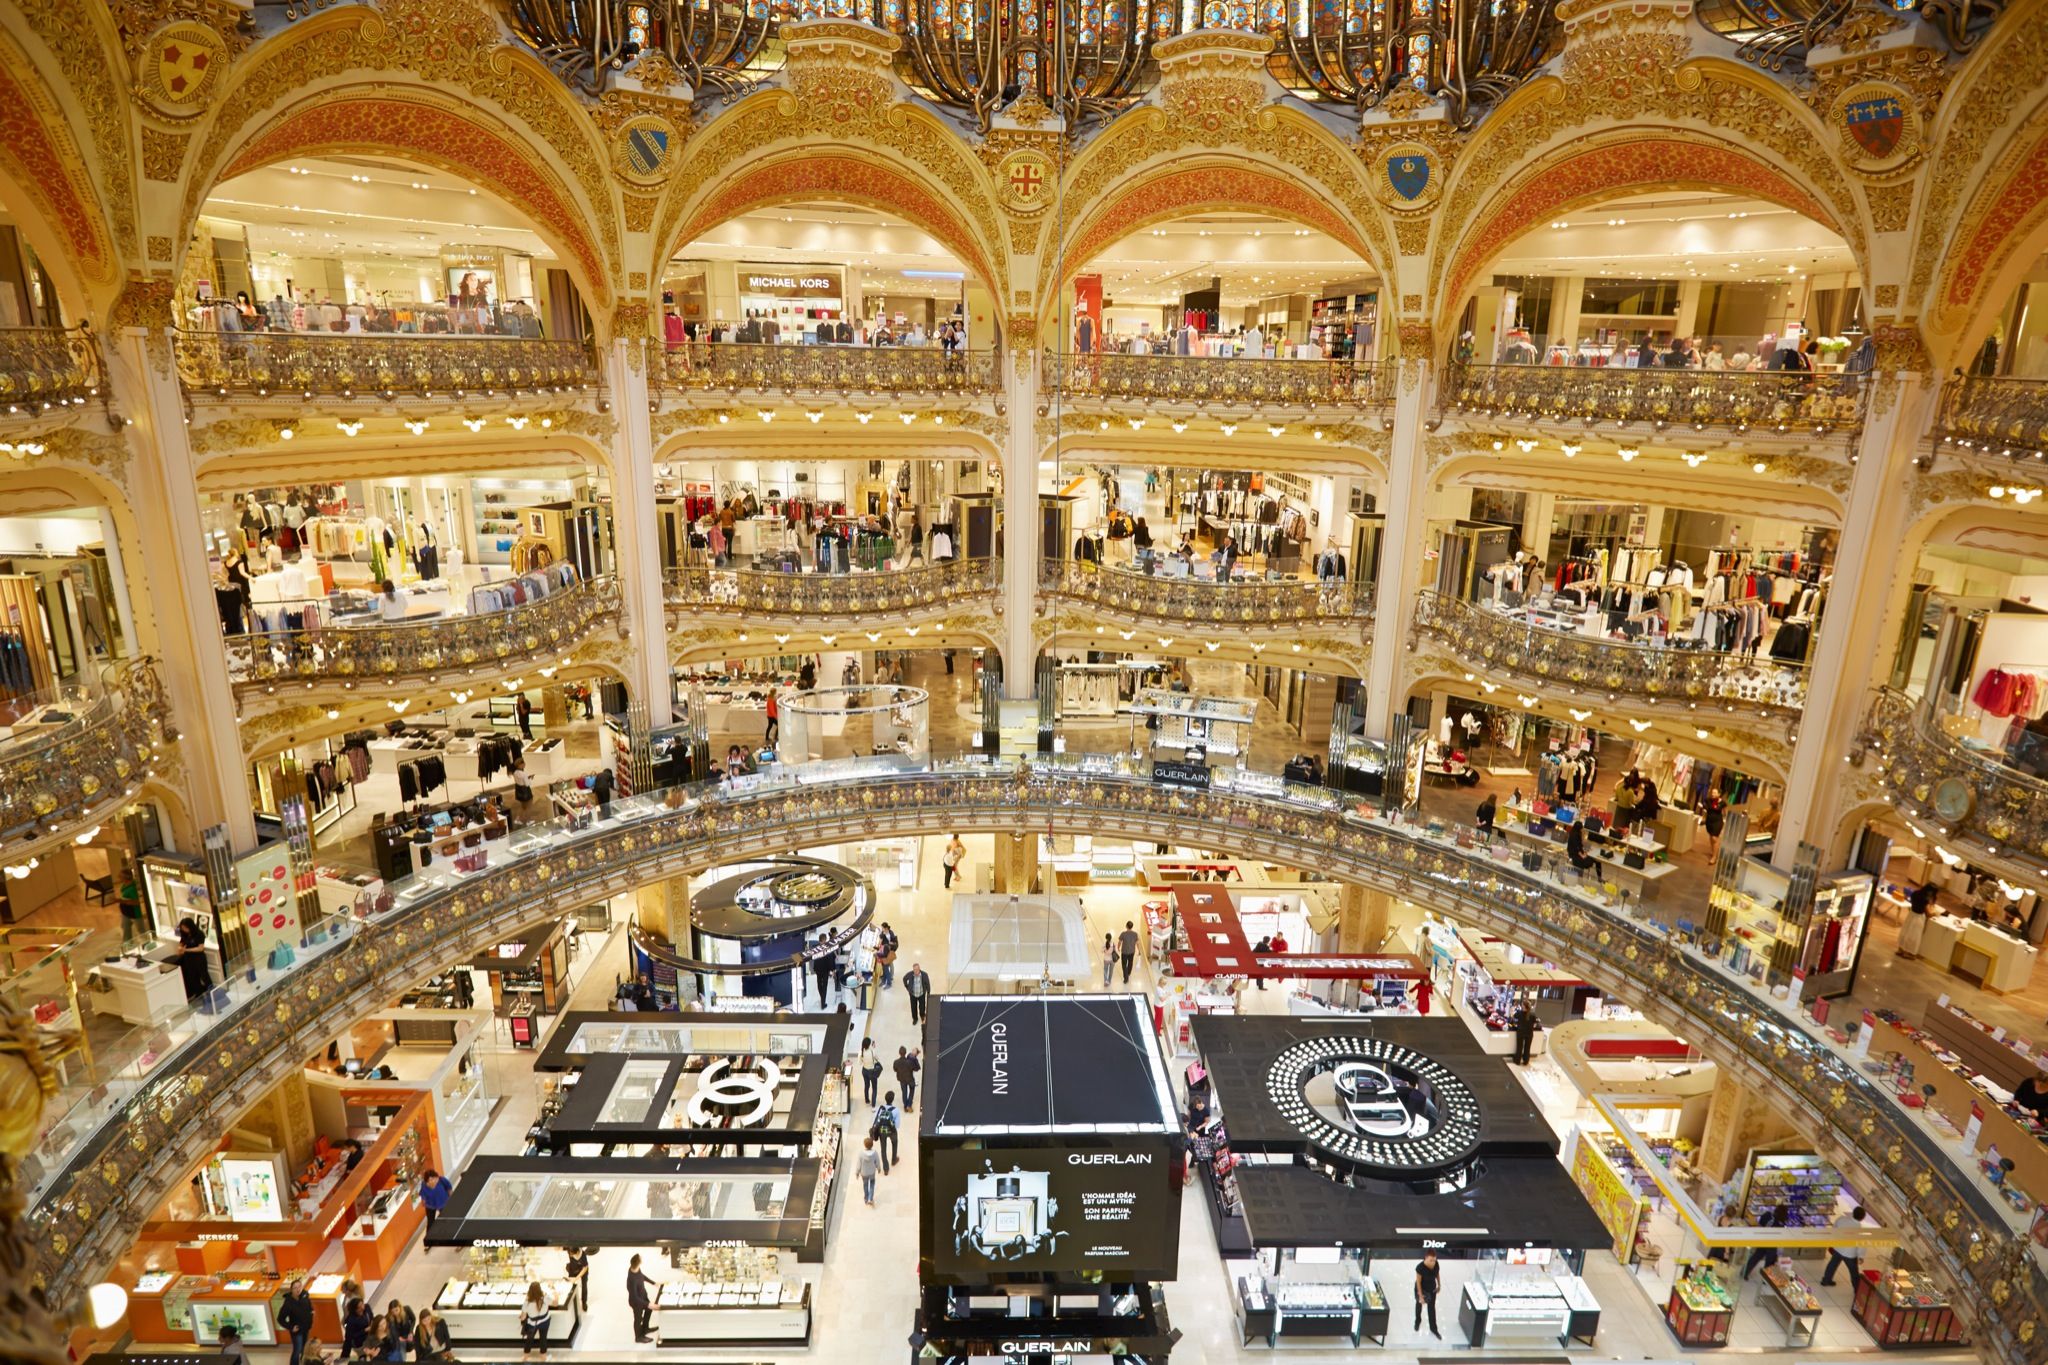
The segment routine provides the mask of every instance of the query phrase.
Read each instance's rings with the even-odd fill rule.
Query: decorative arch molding
[[[1008,298],[1007,252],[994,181],[961,132],[917,102],[889,68],[896,39],[865,25],[836,21],[811,21],[787,27],[788,64],[775,85],[742,99],[694,133],[681,152],[655,219],[657,200],[641,200],[646,223],[654,223],[652,281],[664,263],[701,234],[744,208],[707,213],[708,205],[732,201],[733,185],[771,161],[815,156],[828,143],[834,158],[850,163],[837,172],[865,190],[860,202],[884,209],[929,232],[944,225],[954,239],[941,238],[999,299]]]
[[[800,415],[776,403],[769,410],[781,412],[783,420],[768,425],[760,422],[754,409],[745,409],[728,425],[694,427],[656,438],[654,460],[731,459],[810,462],[825,459],[963,458],[1000,460],[1002,448],[994,436],[955,423],[955,414],[948,413],[943,436],[927,422],[908,428],[886,416],[891,405],[879,399],[871,405],[879,413],[872,424],[847,430],[813,426],[795,419]],[[801,435],[788,425],[794,421]],[[829,448],[819,449],[828,437]]]
[[[284,155],[312,155],[328,145],[422,157],[414,141],[441,148],[426,161],[500,192],[514,185],[543,189],[551,204],[529,204],[515,192],[506,201],[531,215],[577,273],[593,309],[609,309],[619,254],[619,228],[607,158],[589,113],[530,51],[505,39],[500,19],[479,0],[384,0],[376,7],[341,6],[294,23],[238,62],[190,157],[179,219],[178,253],[207,193],[221,180]],[[342,128],[332,117],[305,126],[312,141],[303,147],[271,142],[271,153],[251,160],[251,148],[291,117],[325,101],[394,105],[377,116],[390,145],[380,148],[377,132]],[[432,106],[470,121],[481,139],[474,149],[446,142],[459,131],[441,120],[430,132],[426,115],[415,117],[417,132],[406,132],[404,111]]]
[[[326,90],[279,114],[240,147],[218,176],[221,181],[295,157],[381,152],[447,172],[486,189],[527,218],[578,277],[587,297],[601,302],[611,298],[603,255],[567,184],[545,163],[533,157],[520,133],[481,108],[426,90]]]
[[[1104,248],[1155,223],[1204,211],[1254,210],[1320,230],[1357,255],[1365,268],[1385,279],[1397,254],[1385,219],[1372,198],[1359,157],[1319,123],[1290,108],[1268,106],[1234,111],[1217,126],[1206,121],[1199,108],[1185,118],[1156,106],[1139,106],[1116,119],[1081,155],[1060,187],[1071,220],[1079,225],[1062,241],[1057,232],[1047,233],[1039,254],[1037,278],[1044,283],[1041,325],[1056,314],[1056,298],[1067,281]]]
[[[54,94],[45,85],[24,50],[0,27],[0,189],[16,223],[52,275],[66,316],[75,322],[92,316],[92,294],[105,294],[120,277],[114,244],[100,197],[86,171],[86,159]]]
[[[1862,260],[1861,232],[1844,232],[1839,215],[1783,170],[1721,135],[1667,127],[1637,127],[1580,136],[1541,154],[1475,206],[1462,239],[1454,233],[1458,219],[1448,220],[1438,239],[1439,267],[1432,276],[1444,282],[1436,334],[1448,336],[1476,276],[1526,233],[1563,213],[1633,194],[1666,190],[1711,190],[1756,197],[1783,206],[1845,236]],[[1454,205],[1462,196],[1476,199],[1485,190],[1468,178],[1450,196]],[[1488,128],[1505,115],[1504,110],[1486,123]]]
[[[203,458],[194,471],[199,494],[224,494],[255,486],[301,483],[315,476],[329,480],[491,475],[500,472],[577,464],[612,473],[609,445],[586,436],[566,435],[540,441],[516,439],[482,440],[428,444],[402,437],[404,443],[370,445],[367,437],[356,443],[296,440],[289,446],[273,442],[260,448],[228,451]]]
[[[2020,0],[1990,30],[1962,64],[1928,130],[1929,164],[1916,217],[1911,270],[1906,292],[1907,314],[1917,310],[1933,330],[1954,341],[1970,326],[1970,317],[1948,318],[1942,303],[1977,212],[1959,215],[1957,207],[1966,201],[1987,207],[2001,180],[1996,163],[2044,135],[2039,120],[2048,103],[2041,76],[2048,67],[2048,0]]]
[[[814,147],[809,150],[792,150],[764,160],[755,160],[720,181],[694,203],[685,222],[668,238],[674,243],[661,261],[729,220],[763,208],[822,199],[846,201],[892,213],[933,236],[999,297],[1003,275],[994,265],[995,258],[944,189],[928,181],[919,169],[901,164],[898,160],[851,148],[824,154]]]
[[[99,224],[111,233],[110,281],[120,280],[120,263],[140,256],[133,175],[134,131],[129,105],[129,68],[110,5],[79,5],[73,0],[10,0],[9,15],[39,43],[43,51],[16,68],[10,65],[19,53],[0,54],[0,68],[61,74],[62,87],[51,92],[61,121],[92,154],[70,163],[91,185],[97,169],[99,189],[94,201],[104,212]]]
[[[1984,174],[1953,231],[1940,236],[1943,266],[1926,318],[1926,336],[1952,358],[1967,357],[1989,332],[2008,294],[2048,245],[2048,98],[2041,100]]]
[[[1112,410],[1100,400],[1090,400],[1091,411],[1064,411],[1057,421],[1049,414],[1037,420],[1039,459],[1084,462],[1127,461],[1165,462],[1191,468],[1238,468],[1254,457],[1261,467],[1287,472],[1386,480],[1390,437],[1375,426],[1340,414],[1324,421],[1285,417],[1286,433],[1275,439],[1266,432],[1264,423],[1284,420],[1277,414],[1242,422],[1237,437],[1197,440],[1218,417],[1189,418],[1189,433],[1173,433],[1174,414],[1131,409],[1120,399]],[[1133,430],[1128,423],[1134,416],[1145,422],[1143,430]]]
[[[744,631],[730,622],[679,610],[680,627],[669,631],[668,650],[671,665],[677,667],[720,660],[773,657],[832,648],[821,641],[820,634],[847,635],[852,627],[826,625],[793,630],[787,625],[767,620]],[[894,613],[880,643],[870,645],[863,636],[855,638],[862,648],[896,649],[981,648],[1000,655],[1003,645],[1000,622],[984,612],[962,619],[958,604],[920,611]],[[916,627],[920,635],[910,638],[904,627]],[[779,631],[788,643],[776,640]]]
[[[1950,546],[1985,550],[2037,559],[2048,559],[2048,515],[1987,503],[1941,509],[1908,531],[1907,545],[1919,548]]]
[[[1746,465],[1735,477],[1715,477],[1683,468],[1660,474],[1645,458],[1629,464],[1605,461],[1591,462],[1582,455],[1573,469],[1559,469],[1554,462],[1479,451],[1459,453],[1430,472],[1434,483],[1552,494],[1564,498],[1647,502],[1681,509],[1729,514],[1757,514],[1831,527],[1842,525],[1842,498],[1849,488],[1845,465],[1837,489],[1834,463],[1816,460],[1817,470],[1780,478],[1752,475]],[[1673,460],[1668,454],[1659,463]]]

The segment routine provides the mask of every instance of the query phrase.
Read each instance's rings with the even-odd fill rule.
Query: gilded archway
[[[90,317],[89,293],[111,286],[120,277],[114,247],[99,195],[86,170],[86,162],[57,101],[17,43],[0,28],[0,195],[15,212],[16,222],[55,281],[66,316],[75,320]]]
[[[2010,291],[2048,245],[2048,100],[2043,100],[1987,171],[1952,234],[1945,235],[1942,269],[1926,322],[1929,339],[1949,341],[1949,355],[1966,357],[1990,330]]]

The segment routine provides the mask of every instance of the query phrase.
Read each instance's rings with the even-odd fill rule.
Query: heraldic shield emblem
[[[1390,153],[1385,162],[1385,174],[1390,188],[1400,201],[1410,203],[1415,202],[1428,191],[1432,170],[1428,156],[1418,151]]]
[[[1874,159],[1881,160],[1891,155],[1898,148],[1906,128],[1906,110],[1903,100],[1887,95],[1874,94],[1844,104],[1842,115],[1845,129],[1860,148]]]

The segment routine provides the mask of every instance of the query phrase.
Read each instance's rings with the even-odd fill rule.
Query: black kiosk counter
[[[1208,1111],[1196,1142],[1246,1341],[1333,1335],[1386,1341],[1393,1300],[1408,1309],[1416,1261],[1433,1251],[1441,1264],[1457,1263],[1456,1319],[1472,1346],[1593,1341],[1600,1309],[1578,1273],[1585,1252],[1613,1241],[1556,1156],[1559,1140],[1518,1082],[1456,1019],[1249,1016],[1203,1016],[1192,1021],[1202,1069],[1191,1072],[1193,1105]]]
[[[927,1073],[918,1147],[922,1352],[944,1358],[1052,1355],[1164,1359],[1174,1341],[1159,1285],[1177,1274],[1180,1189],[1174,1177],[1181,1131],[1171,1086],[1140,997],[1127,994],[1060,996],[944,996],[933,1000],[927,1028]]]

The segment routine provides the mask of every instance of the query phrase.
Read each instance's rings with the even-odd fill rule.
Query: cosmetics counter
[[[1458,1321],[1472,1348],[1540,1341],[1565,1347],[1575,1340],[1592,1345],[1599,1327],[1600,1307],[1581,1277],[1559,1269],[1559,1273],[1531,1258],[1481,1262],[1480,1273],[1466,1283],[1459,1300]]]
[[[664,1342],[705,1343],[732,1341],[808,1346],[812,1320],[811,1285],[786,1273],[783,1252],[753,1247],[698,1247],[675,1250],[669,1262],[678,1275],[661,1283],[654,1304],[654,1323]]]
[[[1325,1280],[1271,1279],[1257,1273],[1235,1277],[1241,1344],[1260,1339],[1277,1348],[1281,1338],[1346,1336],[1355,1348],[1368,1338],[1384,1346],[1391,1318],[1387,1297],[1379,1281],[1370,1277]]]

